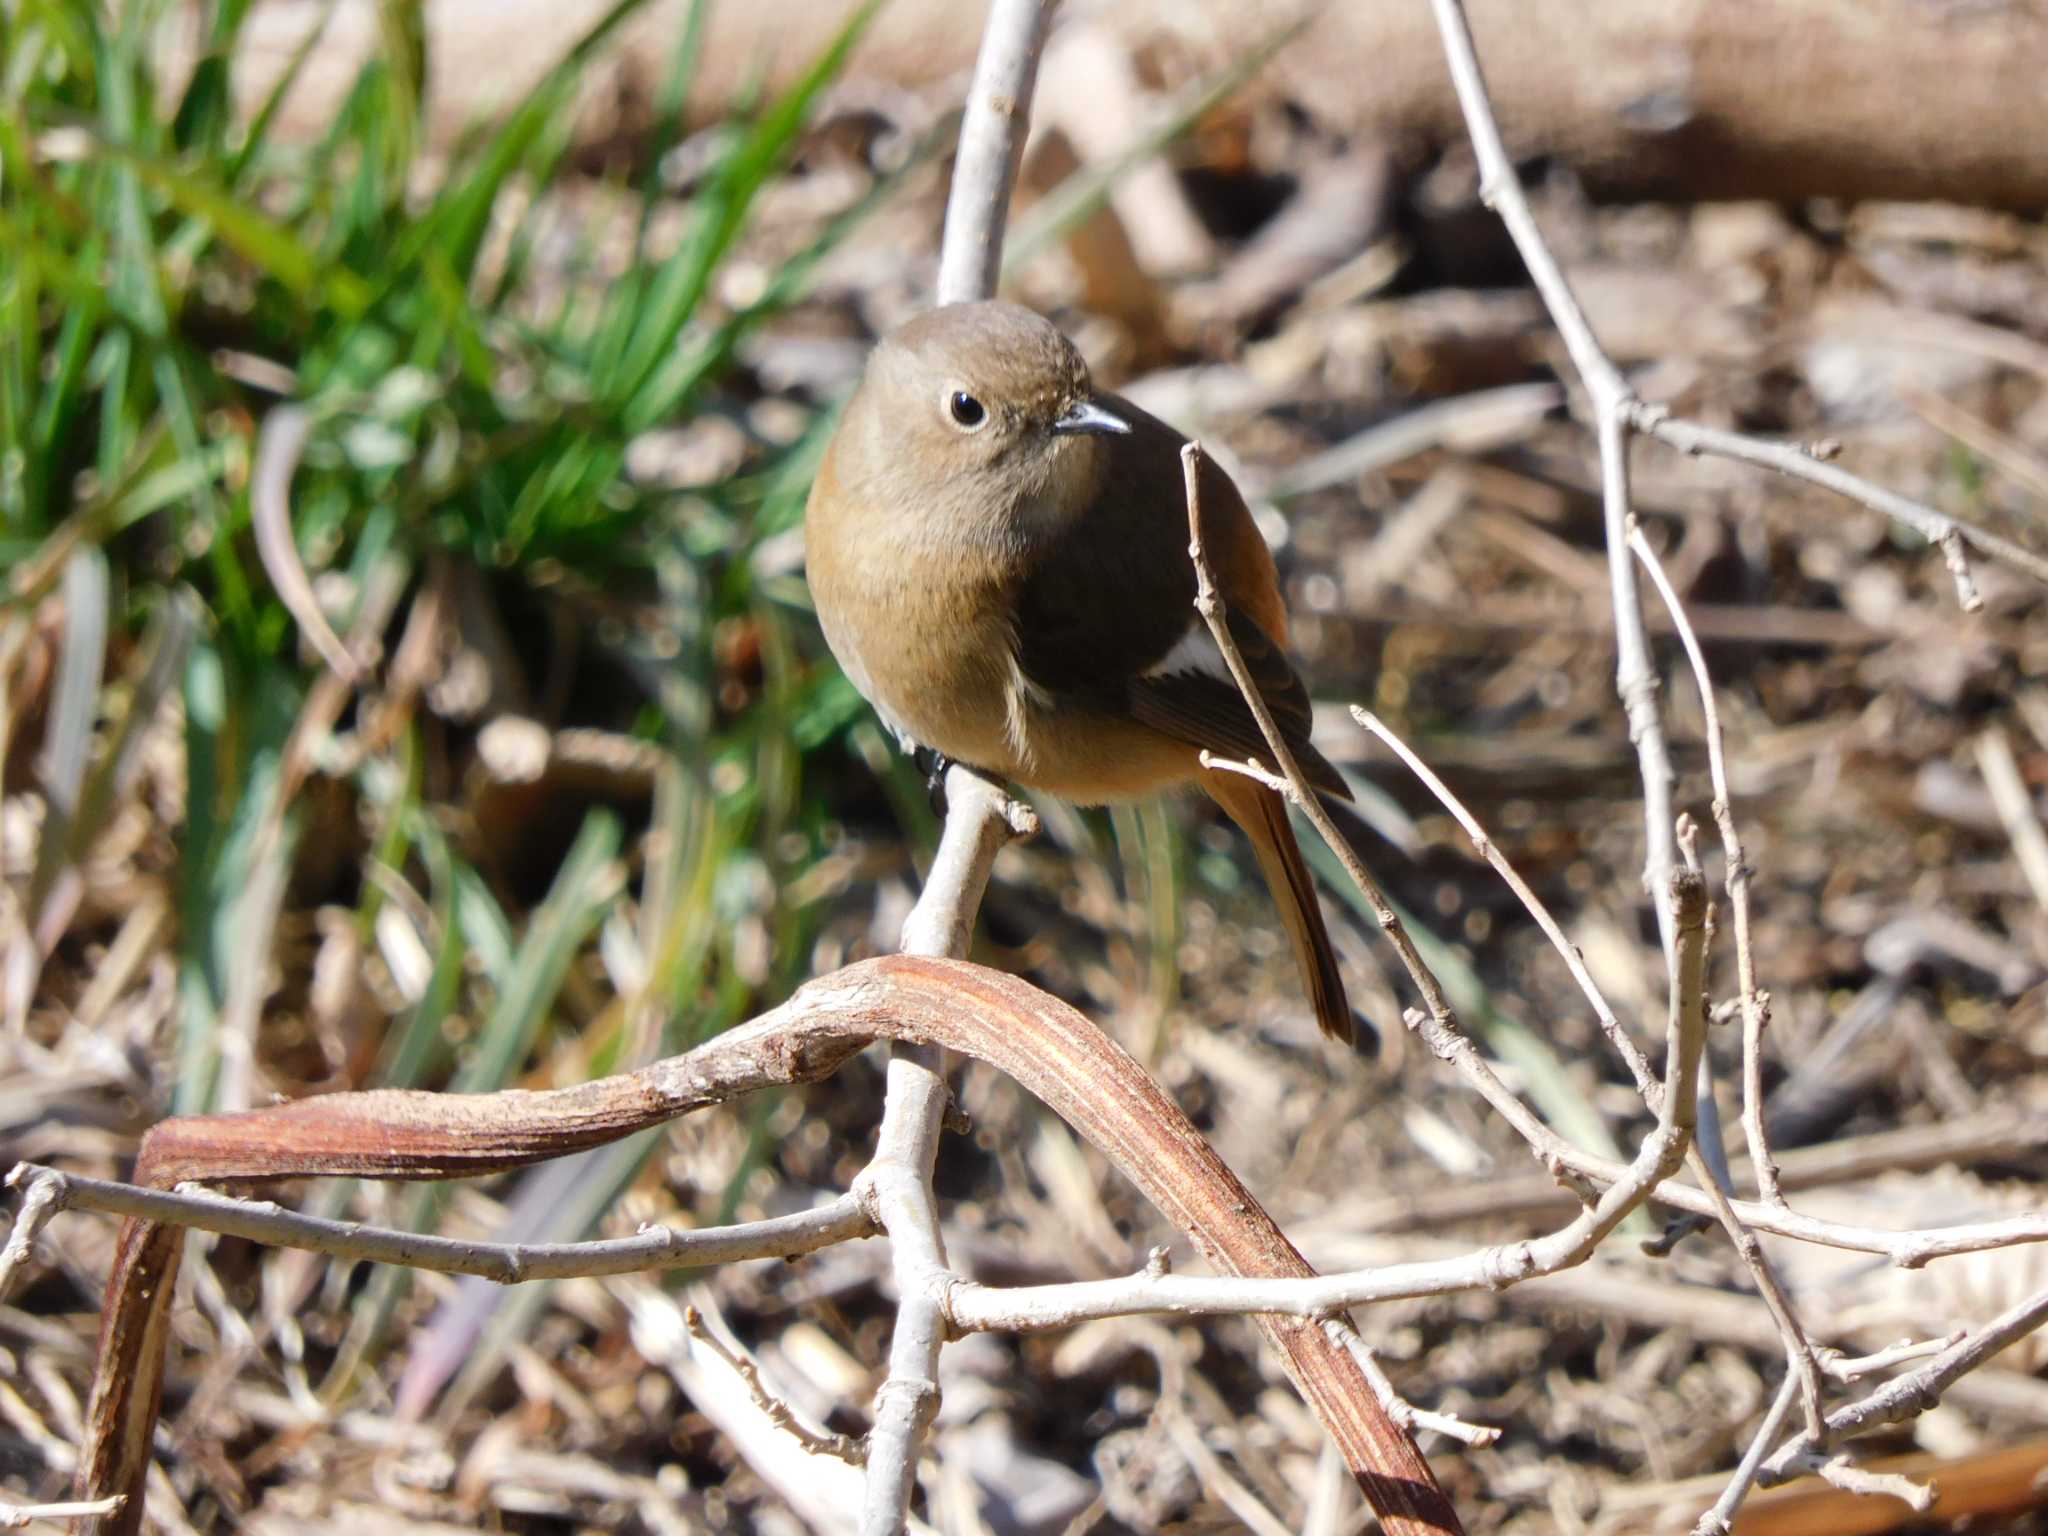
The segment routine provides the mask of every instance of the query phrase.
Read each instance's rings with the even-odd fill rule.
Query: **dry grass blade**
[[[251,519],[260,558],[279,596],[303,632],[336,675],[352,687],[361,681],[361,668],[326,619],[298,553],[291,516],[290,485],[312,428],[311,414],[298,406],[279,406],[266,415],[255,450],[250,491]]]

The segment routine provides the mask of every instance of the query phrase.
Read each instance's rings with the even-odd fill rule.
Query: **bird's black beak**
[[[1053,423],[1052,430],[1060,434],[1128,435],[1132,430],[1129,423],[1091,400],[1083,399],[1076,402]]]

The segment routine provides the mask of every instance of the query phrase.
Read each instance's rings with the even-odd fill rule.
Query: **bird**
[[[1097,390],[1079,349],[1044,316],[1005,301],[938,306],[877,341],[823,456],[804,513],[807,580],[827,644],[847,677],[903,745],[1082,805],[1120,802],[1193,783],[1214,800],[1248,838],[1288,936],[1314,1016],[1327,1037],[1353,1045],[1357,1033],[1314,884],[1279,793],[1247,775],[1204,765],[1201,755],[1269,764],[1271,752],[1196,604],[1180,432],[1116,394]],[[1230,476],[1203,455],[1198,474],[1203,541],[1231,636],[1306,780],[1324,796],[1352,798],[1338,770],[1310,743],[1310,699],[1287,654],[1288,622],[1274,559]]]

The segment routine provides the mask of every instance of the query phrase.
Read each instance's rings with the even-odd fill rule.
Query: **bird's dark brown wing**
[[[1131,717],[1170,737],[1230,758],[1270,760],[1255,719],[1231,681],[1194,608],[1196,581],[1188,550],[1180,433],[1126,401],[1105,396],[1105,404],[1133,426],[1131,435],[1111,440],[1115,451],[1087,517],[1093,524],[1088,538],[1065,538],[1047,550],[1018,589],[1015,627],[1019,664],[1026,678],[1054,699]],[[1348,799],[1342,778],[1309,743],[1310,702],[1282,647],[1261,621],[1285,622],[1271,560],[1236,487],[1212,460],[1203,461],[1202,488],[1205,533],[1234,637],[1276,721],[1313,785]]]
[[[1205,627],[1202,646],[1213,659],[1210,665],[1144,674],[1129,681],[1125,696],[1131,717],[1155,730],[1226,758],[1257,760],[1272,766],[1272,755],[1255,718],[1235,683],[1210,667],[1222,668],[1222,657],[1209,645]],[[1310,743],[1312,716],[1309,696],[1285,654],[1248,616],[1227,610],[1228,629],[1282,737],[1312,786],[1345,800],[1351,794],[1335,767]]]
[[[1155,418],[1112,396],[1103,402],[1132,425],[1130,435],[1107,440],[1101,479],[1091,502],[1074,527],[1036,551],[1034,563],[1016,592],[1018,660],[1027,678],[1055,696],[1118,694],[1125,681],[1148,670],[1173,649],[1193,615],[1195,576],[1186,552],[1186,516],[1181,495],[1180,435]]]

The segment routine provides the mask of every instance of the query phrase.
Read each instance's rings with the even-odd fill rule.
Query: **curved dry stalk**
[[[312,429],[312,417],[302,406],[280,405],[265,415],[254,451],[249,491],[251,522],[260,559],[282,603],[332,672],[351,688],[362,680],[362,666],[329,624],[300,559],[292,529],[289,494],[291,482]]]
[[[962,1052],[989,1062],[1049,1105],[1101,1151],[1225,1274],[1311,1279],[1313,1273],[1254,1199],[1142,1066],[1073,1009],[1015,978],[960,961],[900,956],[867,961],[805,986],[781,1007],[686,1054],[621,1076],[559,1090],[470,1095],[394,1090],[332,1095],[256,1111],[162,1122],[145,1137],[137,1177],[161,1189],[191,1180],[274,1179],[326,1173],[409,1179],[457,1176],[521,1166],[607,1142],[767,1087],[828,1076],[873,1038]],[[90,1536],[135,1531],[162,1381],[165,1340],[184,1228],[132,1217],[123,1227],[102,1322],[101,1349],[78,1480],[80,1498],[131,1495],[123,1510],[87,1521]],[[1457,1520],[1407,1435],[1392,1423],[1347,1350],[1328,1336],[1317,1316],[1264,1317],[1259,1324],[1340,1447],[1389,1531],[1455,1532]],[[932,1310],[941,1316],[960,1283],[945,1270],[919,1276]]]

